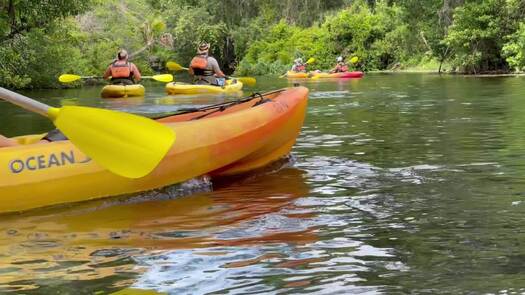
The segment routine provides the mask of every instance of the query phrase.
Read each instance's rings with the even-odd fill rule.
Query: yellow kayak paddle
[[[127,113],[95,108],[75,106],[65,106],[58,109],[6,89],[0,87],[0,98],[28,110],[50,118],[58,129],[70,139],[72,143],[101,166],[118,175],[130,178],[139,178],[147,175],[155,168],[164,157],[172,146],[175,140],[175,134],[173,130],[151,119]]]
[[[171,71],[185,71],[189,69],[185,67],[183,67],[177,63],[172,61],[168,61],[166,64],[166,67]]]
[[[88,79],[101,78],[103,77],[93,76],[82,76],[71,74],[63,74],[59,76],[59,81],[63,83],[69,83],[82,79]],[[160,75],[148,76],[142,76],[142,79],[152,79],[161,82],[168,83],[173,81],[173,75],[169,74],[158,74]]]
[[[173,61],[169,61],[166,63],[166,67],[171,71],[187,71],[188,69],[189,68],[183,67],[179,64]],[[254,86],[256,83],[256,79],[252,77],[229,77],[229,78],[238,80],[245,84],[249,86]]]

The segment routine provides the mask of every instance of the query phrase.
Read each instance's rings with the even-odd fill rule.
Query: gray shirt
[[[208,64],[207,69],[214,72],[216,74],[221,72],[218,62],[214,57],[208,56],[207,58]]]

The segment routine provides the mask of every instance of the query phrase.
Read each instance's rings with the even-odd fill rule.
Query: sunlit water
[[[520,294],[525,292],[525,83],[524,77],[485,78],[408,74],[383,75],[370,74],[359,80],[300,82],[311,89],[307,120],[290,159],[243,178],[214,183],[205,178],[146,194],[2,216],[0,220],[0,293],[11,291],[27,294],[103,294],[129,287],[178,294],[266,294],[279,293],[354,294]],[[24,92],[53,105],[78,104],[128,111],[152,116],[169,113],[188,106],[222,102],[229,97],[178,97],[165,95],[161,84],[148,84],[146,99],[100,100],[97,87],[57,91]],[[52,127],[48,121],[0,101],[0,132],[9,135],[42,132]],[[292,85],[285,80],[260,78],[257,88],[248,90],[245,94]]]

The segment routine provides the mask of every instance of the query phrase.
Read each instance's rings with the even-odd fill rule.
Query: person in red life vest
[[[202,43],[198,48],[196,56],[192,60],[190,64],[189,71],[190,75],[192,75],[194,80],[194,84],[199,84],[220,86],[224,86],[224,82],[226,77],[224,73],[222,72],[216,59],[209,55],[210,44],[206,43]]]
[[[111,76],[111,84],[131,85],[141,80],[141,74],[136,65],[128,61],[128,54],[126,50],[123,49],[118,51],[117,55],[117,59],[109,66],[104,74],[103,78],[108,80]]]
[[[306,64],[304,63],[302,58],[298,58],[294,60],[294,63],[292,67],[291,71],[296,72],[302,72],[306,73]]]
[[[348,65],[345,62],[343,57],[342,56],[338,56],[336,60],[337,62],[336,66],[329,72],[332,73],[336,73],[347,72],[349,69]]]

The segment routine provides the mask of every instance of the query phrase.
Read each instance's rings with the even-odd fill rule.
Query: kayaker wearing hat
[[[206,43],[202,43],[198,48],[196,56],[192,60],[190,64],[189,71],[190,75],[193,75],[194,81],[195,84],[199,84],[220,86],[224,86],[224,78],[226,77],[221,70],[217,61],[214,57],[210,56],[209,55],[210,44]]]
[[[303,59],[302,58],[298,58],[294,60],[294,63],[292,67],[291,71],[296,72],[302,72],[306,73],[306,64],[303,63]]]
[[[350,69],[348,69],[348,65],[344,62],[344,58],[342,56],[338,56],[336,60],[337,64],[336,65],[330,72],[331,73],[337,73],[346,72]]]
[[[117,58],[107,69],[104,74],[103,78],[108,80],[111,76],[111,84],[132,85],[141,80],[141,74],[136,65],[128,61],[128,54],[126,50],[122,49],[117,52]]]

